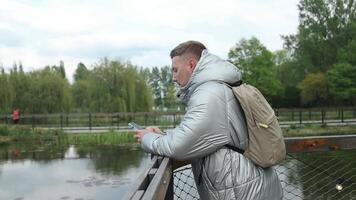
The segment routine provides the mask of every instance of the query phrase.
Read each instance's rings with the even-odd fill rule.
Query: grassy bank
[[[29,143],[40,146],[49,146],[78,144],[85,145],[108,145],[131,144],[136,143],[132,132],[118,132],[112,131],[104,133],[65,133],[59,129],[55,130],[41,129],[37,128],[33,129],[28,126],[8,126],[0,125],[0,144],[13,144],[19,143],[19,145]],[[337,135],[356,134],[356,125],[340,126],[305,125],[303,126],[292,126],[287,128],[283,128],[283,132],[286,137],[309,136]]]
[[[21,126],[0,126],[0,144],[26,143],[30,143],[33,145],[47,146],[48,145],[69,145],[73,144],[94,145],[116,145],[121,144],[134,143],[135,141],[132,133],[124,132],[113,132],[113,131],[105,133],[65,133],[58,129],[51,130],[38,128],[32,129],[31,127]]]
[[[108,132],[104,133],[75,133],[65,134],[69,144],[77,144],[96,145],[113,145],[135,143],[135,140],[133,136],[133,133],[125,132]]]
[[[78,154],[84,157],[88,155],[87,154],[102,148],[107,149],[116,146],[128,146],[131,148],[138,148],[132,133],[113,132],[103,133],[65,133],[60,130],[34,129],[24,126],[0,126],[0,159],[9,159],[7,158],[16,159],[26,158],[37,159],[62,158],[70,145],[75,145]]]
[[[341,135],[356,134],[356,125],[335,126],[315,125],[305,125],[303,126],[292,126],[288,128],[283,128],[283,132],[285,137],[289,137],[308,136],[315,136],[336,135]]]
[[[48,145],[54,141],[61,140],[62,140],[64,136],[62,132],[59,130],[54,130],[34,129],[30,128],[32,127],[26,126],[10,126],[0,125],[0,144],[15,143],[31,143],[35,145]]]

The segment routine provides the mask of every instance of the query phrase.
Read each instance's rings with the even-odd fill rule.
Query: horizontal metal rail
[[[125,196],[124,200],[148,200],[155,199],[153,200],[168,199],[173,199],[173,182],[172,175],[173,171],[172,168],[171,159],[165,157],[157,156],[153,156],[151,164],[144,173],[140,175],[136,182],[132,185],[129,192]]]

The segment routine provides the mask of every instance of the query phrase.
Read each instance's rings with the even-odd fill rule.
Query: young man
[[[276,173],[272,167],[264,169],[257,166],[241,154],[225,147],[226,143],[242,149],[247,148],[248,140],[246,123],[241,109],[231,90],[226,84],[233,84],[241,79],[240,71],[233,65],[208,52],[205,46],[199,42],[193,41],[188,41],[179,45],[171,51],[173,79],[179,86],[179,97],[187,106],[187,111],[178,127],[169,131],[164,135],[160,134],[161,131],[157,128],[149,127],[144,130],[137,130],[135,136],[145,150],[152,153],[170,157],[177,160],[191,160],[193,173],[200,197],[202,200],[218,199],[269,200],[282,199],[283,194],[280,182]]]

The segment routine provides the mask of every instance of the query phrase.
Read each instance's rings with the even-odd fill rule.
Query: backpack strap
[[[229,86],[234,87],[240,86],[243,82],[244,81],[240,80],[236,82],[231,84],[228,84]]]
[[[226,147],[241,154],[244,154],[245,151],[244,150],[231,145],[227,144],[223,146],[225,146]]]
[[[227,145],[223,145],[226,147],[241,154],[244,154],[244,150],[228,144],[225,144]],[[236,82],[231,84],[226,84],[229,86],[232,88],[232,87],[236,87],[240,86],[243,82],[244,81],[240,80]],[[245,117],[245,115],[243,110],[241,107],[241,109],[243,113],[244,119]]]

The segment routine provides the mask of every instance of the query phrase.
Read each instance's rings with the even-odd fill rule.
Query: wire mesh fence
[[[356,150],[344,150],[340,151],[317,152],[301,153],[289,153],[283,163],[275,167],[275,168],[281,181],[284,193],[283,200],[332,200],[336,199],[341,200],[345,200],[356,199]],[[194,180],[190,165],[174,171],[174,199],[180,200],[193,199],[199,199],[199,197]]]
[[[194,180],[193,173],[189,164],[188,166],[175,170],[173,174],[174,180],[174,199],[181,200],[190,200],[199,199],[199,197],[196,186]]]

